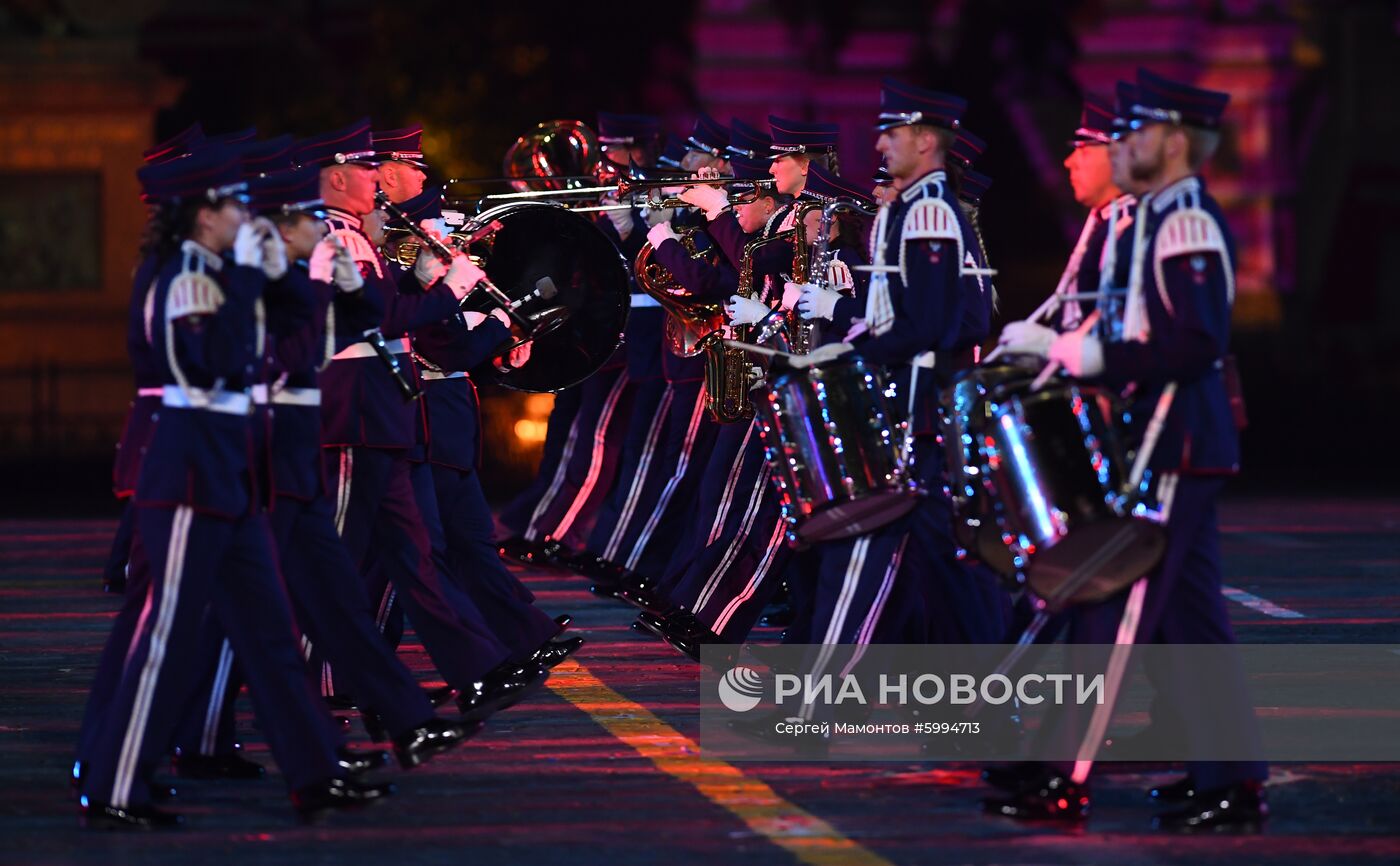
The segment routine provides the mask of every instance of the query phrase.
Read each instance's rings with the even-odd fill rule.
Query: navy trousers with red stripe
[[[195,646],[208,608],[242,661],[261,728],[289,786],[294,789],[326,780],[338,774],[334,750],[336,739],[328,714],[308,685],[288,600],[272,551],[271,533],[262,515],[229,520],[203,515],[185,507],[139,509],[137,525],[151,564],[150,607],[136,631],[129,658],[85,763],[84,794],[90,801],[123,807],[148,803],[147,775],[164,756],[197,685],[204,659],[188,650]]]
[[[616,475],[635,388],[623,369],[605,370],[595,374],[582,384],[579,409],[569,430],[559,462],[548,485],[530,513],[522,534],[525,539],[539,542],[551,537],[576,550],[586,544],[589,531]]]
[[[661,577],[677,547],[677,540],[688,537],[690,526],[696,522],[696,500],[719,428],[705,408],[703,381],[671,382],[664,429],[653,463],[665,470],[648,473],[638,492],[630,519],[619,523],[606,543],[595,550],[611,561],[635,573],[654,579]]]
[[[734,642],[742,641],[755,624],[776,590],[789,556],[778,500],[755,423],[724,425],[710,460],[701,495],[701,518],[696,523],[690,556],[678,563],[684,570],[673,569],[673,580],[668,593],[672,601],[688,610],[713,631]]]
[[[500,510],[499,519],[505,531],[520,538],[525,533],[535,509],[549,489],[561,462],[582,400],[583,388],[581,384],[556,393],[548,421],[541,461],[530,484]]]
[[[360,447],[322,449],[327,472],[335,490],[336,524],[345,547],[365,578],[366,595],[371,601],[385,599],[390,586],[439,672],[453,687],[464,688],[507,659],[509,654],[470,599],[453,588],[441,563],[435,560],[428,526],[412,482],[412,467],[404,452]],[[332,666],[330,690],[338,691]]]
[[[655,379],[637,383],[633,388],[631,411],[625,423],[625,436],[613,485],[601,505],[585,546],[587,550],[614,561],[624,537],[629,533],[636,536],[638,527],[650,516],[644,491],[659,489],[656,479],[669,477],[670,469],[659,460],[674,393],[665,380]]]

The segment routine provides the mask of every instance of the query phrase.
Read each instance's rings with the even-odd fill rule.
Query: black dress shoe
[[[584,638],[576,636],[571,638],[550,640],[543,644],[528,659],[546,669],[551,669],[576,652],[584,644]]]
[[[311,822],[333,810],[360,808],[380,802],[395,792],[395,786],[390,783],[371,784],[336,778],[323,783],[306,786],[293,792],[291,796],[293,805],[303,822]]]
[[[457,702],[465,722],[481,722],[491,715],[517,703],[543,686],[548,677],[548,671],[532,661],[518,665],[504,664],[489,672],[481,679],[471,684],[469,689],[459,694]]]
[[[439,708],[447,704],[455,699],[457,695],[457,690],[449,684],[436,688],[425,690],[428,698],[434,708]]]
[[[178,795],[178,789],[173,785],[148,781],[147,785],[151,800],[155,803],[165,803],[176,799]],[[73,799],[80,798],[84,772],[81,762],[75,761],[74,766],[69,775],[70,794]]]
[[[518,536],[504,540],[498,544],[498,553],[503,558],[526,564],[535,564],[541,555],[541,547],[540,543],[528,540]]]
[[[341,770],[347,777],[356,776],[387,765],[390,759],[388,752],[381,750],[373,750],[362,752],[354,750],[348,747],[339,747],[337,751],[337,763]]]
[[[123,574],[122,576],[109,579],[104,579],[102,587],[104,593],[115,594],[124,594],[126,586],[126,578]]]
[[[125,807],[118,807],[105,804],[87,803],[81,809],[80,818],[82,825],[88,829],[103,830],[146,830],[169,829],[179,827],[183,822],[183,816],[163,811],[147,804]]]
[[[433,718],[424,724],[395,738],[394,748],[400,764],[405,770],[419,766],[438,754],[454,748],[479,733],[483,726],[480,722],[453,723],[443,719]]]
[[[667,612],[675,607],[674,603],[662,593],[648,586],[637,586],[625,586],[617,593],[616,597],[642,611],[661,614]]]
[[[619,596],[619,593],[623,591],[623,585],[620,580],[611,578],[595,578],[589,587],[589,591],[593,594],[605,598],[614,598]]]
[[[1182,832],[1215,831],[1259,832],[1268,817],[1267,801],[1262,783],[1252,781],[1198,793],[1185,807],[1156,815],[1152,825],[1159,830]]]
[[[570,628],[572,621],[572,616],[569,614],[561,614],[553,618],[560,630],[555,635],[561,634]]]
[[[1056,821],[1074,823],[1082,822],[1088,817],[1091,805],[1088,786],[1077,785],[1068,778],[1052,772],[1044,772],[1036,781],[1030,782],[1018,791],[1007,797],[987,798],[983,800],[984,810],[989,813],[1022,820]]]
[[[663,638],[670,646],[697,663],[701,662],[701,647],[709,645],[729,646],[728,642],[696,619],[693,614],[687,611],[680,611],[666,617]],[[731,647],[725,658],[732,659],[736,653],[738,647]]]
[[[1189,774],[1176,781],[1165,785],[1156,786],[1149,790],[1149,797],[1154,801],[1162,803],[1173,803],[1184,802],[1194,799],[1197,793],[1194,780]]]
[[[265,771],[262,765],[247,759],[236,753],[207,756],[199,754],[183,753],[175,756],[172,760],[172,766],[177,775],[185,778],[208,779],[257,780],[263,778]]]
[[[643,610],[632,624],[632,629],[644,634],[649,634],[664,641],[666,628],[664,616]]]
[[[1044,766],[1033,762],[1018,762],[1013,764],[995,765],[985,768],[981,774],[982,780],[990,786],[1005,791],[1015,793],[1031,784],[1038,783],[1044,771]]]

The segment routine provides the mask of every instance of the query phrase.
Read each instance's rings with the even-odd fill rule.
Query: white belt
[[[630,305],[632,308],[655,307],[660,307],[660,302],[655,298],[647,294],[634,293],[630,295]]]
[[[321,392],[319,388],[307,388],[287,387],[273,392],[271,396],[271,402],[276,405],[317,406],[321,405]]]
[[[137,392],[138,397],[162,397],[164,392],[164,387],[153,387],[151,388],[139,388]]]
[[[251,402],[250,394],[240,391],[212,391],[203,389],[185,388],[175,385],[165,385],[162,390],[162,402],[165,407],[206,410],[228,414],[247,416],[250,410]]]
[[[911,366],[926,369],[932,369],[935,365],[935,352],[925,352],[917,355],[911,360]]]
[[[371,343],[362,341],[352,344],[334,355],[331,360],[342,360],[375,357],[377,353]],[[409,340],[405,338],[386,341],[386,347],[391,354],[405,354],[410,352]]]
[[[466,378],[467,374],[462,371],[447,372],[443,371],[422,370],[420,374],[423,380],[428,381]]]
[[[267,405],[269,393],[267,384],[263,383],[252,385],[249,391],[252,401],[256,405]]]

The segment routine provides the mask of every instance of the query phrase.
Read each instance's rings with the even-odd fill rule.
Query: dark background
[[[1279,284],[1270,287],[1270,316],[1237,317],[1235,342],[1252,422],[1245,434],[1245,468],[1236,493],[1377,495],[1400,490],[1393,405],[1400,396],[1400,151],[1396,88],[1400,83],[1400,9],[1393,0],[1338,2],[1136,2],[1021,0],[743,3],[585,4],[368,3],[357,0],[257,0],[243,3],[136,3],[122,21],[136,55],[182,85],[180,95],[154,117],[154,137],[164,138],[198,119],[210,133],[256,124],[263,134],[319,132],[368,114],[379,129],[421,121],[429,131],[424,147],[444,176],[497,174],[501,154],[515,137],[540,120],[563,116],[593,123],[598,110],[652,112],[664,116],[673,132],[685,132],[694,111],[715,102],[696,85],[698,56],[713,57],[704,24],[717,15],[751,15],[755,27],[779,23],[803,49],[795,73],[823,82],[840,71],[836,60],[861,32],[892,29],[912,34],[918,45],[901,78],[966,95],[972,106],[965,123],[992,143],[980,168],[997,180],[983,207],[982,225],[1001,291],[1003,322],[1026,314],[1054,284],[1082,219],[1063,179],[1033,165],[1008,104],[1027,106],[1047,139],[1073,128],[1080,91],[1081,36],[1115,17],[1165,9],[1224,29],[1245,10],[1250,21],[1276,21],[1290,32],[1289,73],[1276,88],[1280,140],[1288,143],[1287,166],[1267,191],[1288,221],[1272,234]],[[106,491],[110,452],[8,453],[2,468],[15,487],[4,513],[104,513],[113,509]],[[0,6],[0,44],[85,39],[95,3],[12,2]],[[1228,138],[1216,167],[1247,179],[1255,169]],[[524,480],[518,466],[492,469],[489,488],[500,497]],[[820,89],[804,103],[800,117],[824,117]],[[842,165],[869,165],[872,155],[849,148]],[[1126,75],[1136,64],[1136,45],[1119,45]],[[878,90],[870,87],[868,112],[873,116]],[[775,73],[756,63],[755,79]]]

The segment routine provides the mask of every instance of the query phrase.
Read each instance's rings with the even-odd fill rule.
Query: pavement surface
[[[239,724],[247,755],[270,766],[269,778],[255,783],[179,781],[178,809],[188,816],[186,829],[162,835],[80,832],[66,777],[86,689],[118,599],[101,593],[98,583],[114,524],[88,520],[9,520],[0,526],[0,864],[462,864],[786,864],[791,863],[1190,864],[1400,863],[1400,764],[1275,765],[1269,794],[1274,817],[1263,835],[1188,837],[1153,834],[1144,789],[1176,774],[1119,766],[1096,781],[1093,819],[1081,830],[1021,825],[979,813],[979,764],[722,764],[699,756],[697,667],[664,645],[630,631],[631,609],[590,595],[580,577],[541,569],[521,573],[547,611],[573,613],[575,631],[589,640],[575,660],[557,669],[549,689],[495,718],[475,741],[411,773],[397,775],[400,793],[382,806],[305,828],[296,823],[244,699]],[[1227,502],[1224,513],[1227,594],[1242,642],[1400,643],[1400,500],[1255,500]],[[426,685],[440,682],[411,634],[402,654]],[[357,722],[351,736],[367,745]]]

